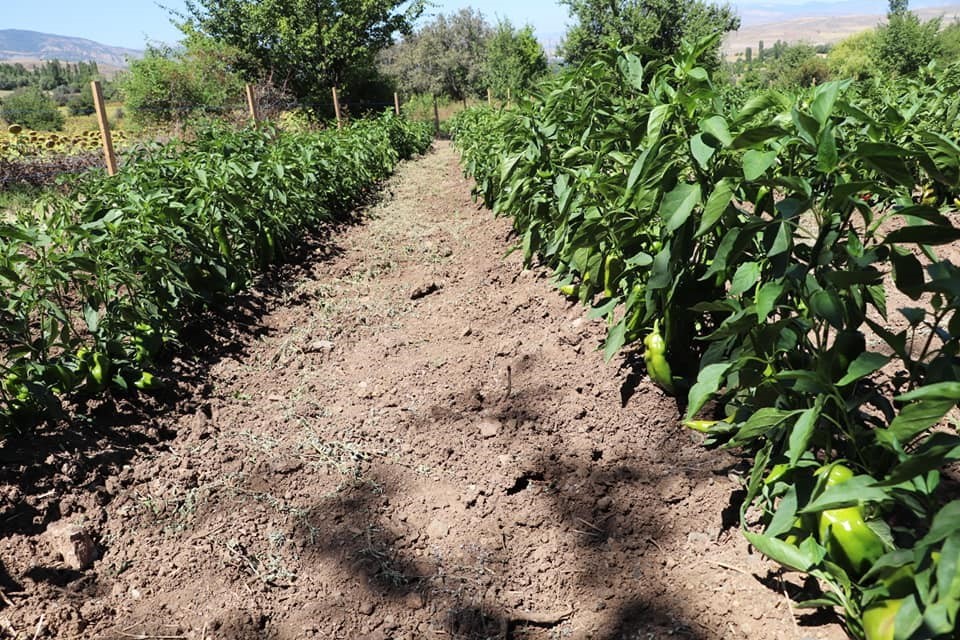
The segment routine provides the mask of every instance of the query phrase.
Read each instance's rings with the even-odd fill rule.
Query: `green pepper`
[[[604,269],[604,296],[611,299],[616,293],[617,280],[622,272],[623,268],[622,261],[615,254],[610,254],[605,258]]]
[[[109,379],[109,375],[111,366],[111,361],[105,354],[95,351],[92,355],[92,364],[89,368],[88,373],[91,381],[97,389],[102,388]]]
[[[708,433],[711,427],[715,425],[718,421],[714,420],[688,420],[683,422],[683,425],[695,431],[702,433]]]
[[[144,371],[138,380],[134,382],[134,386],[138,389],[143,390],[153,390],[162,388],[162,384],[152,373]]]
[[[906,598],[899,598],[882,601],[869,606],[864,612],[862,616],[863,629],[866,640],[893,640],[895,633],[895,619]]]
[[[665,359],[666,344],[659,331],[659,320],[656,320],[652,332],[643,341],[646,348],[644,353],[644,357],[648,373],[651,379],[669,393],[674,393],[672,374],[669,364]]]
[[[577,297],[579,293],[579,286],[572,284],[567,284],[559,287],[560,293],[568,297]]]
[[[820,513],[818,533],[819,542],[826,546],[829,556],[855,578],[864,574],[886,551],[886,546],[878,534],[871,529],[864,519],[862,509],[859,505],[826,510]],[[826,483],[827,488],[838,485],[853,477],[853,473],[849,468],[835,463],[830,469]]]

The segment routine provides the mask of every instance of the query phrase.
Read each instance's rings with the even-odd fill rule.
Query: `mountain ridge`
[[[66,62],[92,61],[114,67],[125,68],[129,65],[126,59],[142,57],[144,51],[107,45],[83,38],[59,35],[19,29],[0,29],[0,62],[14,62],[29,63],[55,59]]]

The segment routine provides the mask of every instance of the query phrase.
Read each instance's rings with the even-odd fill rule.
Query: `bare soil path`
[[[605,365],[597,348],[604,330],[555,292],[542,269],[524,270],[517,254],[508,255],[510,224],[474,206],[450,145],[441,141],[428,156],[403,165],[361,224],[341,231],[301,264],[286,266],[247,299],[249,311],[228,346],[213,353],[191,394],[156,415],[135,415],[107,436],[92,427],[94,447],[51,433],[41,456],[9,443],[0,451],[1,561],[0,637],[221,640],[334,638],[429,639],[787,639],[844,637],[838,626],[791,610],[783,592],[793,586],[748,547],[732,522],[741,461],[725,452],[707,452],[677,423],[677,405],[620,359]],[[50,527],[67,521],[87,528],[100,556],[90,568],[74,569]]]

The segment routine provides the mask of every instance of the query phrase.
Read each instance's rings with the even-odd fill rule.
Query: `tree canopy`
[[[352,83],[368,79],[377,53],[391,44],[395,33],[409,33],[413,22],[422,14],[424,0],[356,0],[349,2],[333,0],[186,0],[185,25],[239,50],[241,54],[237,64],[249,79],[267,79],[289,91],[298,99],[316,104],[328,103],[329,88],[336,86],[349,91]]]
[[[712,33],[736,30],[740,24],[739,17],[728,4],[720,5],[700,0],[677,2],[673,0],[561,0],[576,22],[567,33],[561,54],[568,62],[577,63],[590,52],[602,47],[605,42],[612,41],[628,45],[642,45],[669,54],[677,52],[683,39],[697,40]]]
[[[237,51],[198,33],[193,33],[184,40],[184,47],[175,49],[155,46],[148,47],[143,58],[131,60],[130,69],[118,80],[127,108],[137,123],[181,122],[193,113],[207,109],[227,109],[242,102],[243,82],[233,69],[233,64],[238,55]]]
[[[426,93],[447,95],[458,100],[484,92],[487,46],[492,34],[492,29],[481,13],[468,7],[448,16],[440,15],[384,52],[381,59],[384,72],[395,80],[401,90],[412,93]]]
[[[521,29],[515,29],[509,21],[501,21],[489,41],[487,47],[486,73],[489,86],[497,96],[505,96],[510,93],[517,95],[530,89],[536,81],[547,72],[547,57],[542,47],[534,35],[532,27],[528,25]]]

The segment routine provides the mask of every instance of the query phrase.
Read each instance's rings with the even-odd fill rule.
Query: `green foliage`
[[[887,24],[878,27],[874,54],[875,62],[881,70],[903,76],[914,73],[941,55],[941,41],[939,36],[940,18],[924,22],[911,12],[890,13]]]
[[[392,77],[402,91],[407,94],[426,94],[445,95],[458,100],[471,96],[479,96],[485,92],[487,52],[492,30],[481,13],[466,8],[448,16],[440,15],[385,51],[381,57],[381,67],[388,76]]]
[[[732,69],[734,80],[738,85],[750,90],[770,87],[785,88],[808,87],[821,84],[831,78],[831,70],[827,60],[812,46],[803,43],[791,45],[782,41],[777,41],[771,49],[766,49],[760,58],[749,63],[744,60],[726,66]]]
[[[869,78],[874,75],[876,68],[872,55],[876,47],[877,33],[876,29],[869,29],[846,38],[833,47],[827,56],[827,64],[831,74],[836,78],[861,80]]]
[[[81,116],[90,115],[95,112],[95,107],[92,89],[90,83],[86,83],[82,88],[80,93],[68,100],[67,105],[70,114],[74,116]]]
[[[181,123],[192,115],[206,111],[223,111],[243,104],[243,82],[232,69],[237,56],[236,51],[194,33],[186,42],[186,47],[175,49],[165,46],[149,46],[142,59],[131,60],[130,69],[119,81],[126,107],[131,113],[135,122],[140,124]]]
[[[501,21],[489,41],[486,54],[486,76],[489,86],[497,96],[520,95],[529,91],[537,81],[547,73],[547,58],[530,25],[518,30],[507,21]]]
[[[941,58],[945,61],[950,62],[960,60],[960,22],[955,21],[944,27],[940,32],[940,44]]]
[[[56,104],[47,94],[36,88],[24,88],[16,91],[8,97],[4,98],[0,104],[0,117],[9,124],[18,124],[28,128],[40,131],[58,131],[62,129],[65,121]]]
[[[77,394],[128,393],[155,388],[160,382],[153,376],[158,358],[176,346],[178,331],[197,313],[217,308],[249,283],[255,273],[282,259],[303,234],[345,213],[390,173],[399,159],[424,150],[432,142],[430,129],[388,114],[375,121],[356,121],[344,129],[291,134],[267,125],[237,131],[218,124],[199,129],[194,142],[150,147],[138,151],[115,178],[96,174],[83,179],[71,198],[48,195],[33,211],[24,211],[16,222],[0,225],[0,283],[5,293],[0,310],[0,425],[6,431],[31,428],[38,419],[62,417],[61,397]]]
[[[22,63],[0,63],[0,90],[9,90],[30,86],[44,90],[52,90],[62,86],[72,93],[79,92],[83,85],[99,76],[99,70],[96,62],[65,63],[55,59],[46,62],[31,69],[27,69]]]
[[[316,113],[326,113],[331,105],[330,88],[337,87],[350,96],[356,77],[369,78],[369,70],[374,68],[377,53],[389,46],[396,32],[409,33],[413,22],[423,11],[423,0],[367,0],[347,3],[330,0],[187,0],[184,29],[189,33],[195,30],[242,52],[236,63],[249,80],[266,79],[288,90],[300,101],[313,104]]]
[[[561,0],[567,6],[575,23],[568,32],[562,48],[562,55],[570,63],[577,63],[594,52],[605,47],[605,42],[618,42],[623,44],[644,46],[668,55],[678,52],[683,40],[699,40],[711,34],[732,31],[739,28],[740,20],[732,7],[699,0],[677,2],[671,0]],[[704,54],[710,67],[719,64],[719,42]]]
[[[473,110],[460,115],[452,128],[467,171],[475,175],[478,195],[499,215],[511,216],[525,259],[539,258],[554,267],[556,285],[591,307],[590,315],[608,321],[605,357],[645,339],[651,378],[666,391],[686,395],[687,420],[714,406],[716,422],[692,424],[707,431],[706,445],[739,449],[753,458],[742,509],[755,508],[763,530],[746,532],[755,548],[789,568],[811,574],[827,589],[802,605],[841,609],[852,637],[862,638],[893,599],[899,600],[895,637],[901,640],[955,639],[960,600],[960,507],[940,485],[944,470],[960,458],[960,435],[938,427],[960,401],[960,289],[960,269],[936,249],[960,238],[953,220],[960,205],[959,67],[924,69],[917,78],[860,92],[845,80],[794,92],[763,91],[740,103],[729,103],[697,60],[717,42],[708,39],[670,58],[635,49],[601,51],[542,86],[536,98],[505,111]],[[908,308],[889,309],[885,292],[894,288],[916,302]],[[840,462],[850,471],[841,483],[835,479]]]
[[[892,16],[903,15],[907,13],[908,11],[909,0],[889,0],[889,4],[888,15]]]

